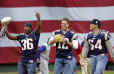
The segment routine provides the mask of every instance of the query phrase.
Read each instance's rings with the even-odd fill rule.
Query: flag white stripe
[[[21,45],[16,41],[10,40],[6,38],[8,37],[3,37],[5,38],[0,38],[0,47],[17,47]],[[49,37],[51,37],[51,33],[47,32],[49,33],[41,33],[40,39],[39,42],[39,46],[40,46],[45,43],[46,43]],[[78,41],[81,43],[84,39],[84,35],[85,37],[86,33],[77,33],[78,37]],[[112,39],[111,37],[111,41],[114,47],[114,33],[111,33]],[[18,34],[14,34],[12,35],[16,35]]]
[[[1,12],[0,10],[0,19],[5,16],[11,16],[13,19],[13,21],[27,21],[36,20],[35,15],[34,17],[34,12],[36,11],[40,13],[41,15],[41,19],[44,20],[59,20],[63,18],[63,17],[67,17],[71,19],[69,20],[76,21],[74,20],[85,21],[90,20],[94,18],[99,18],[101,20],[114,20],[114,6],[110,6],[108,7],[68,7],[70,8],[64,7],[24,7],[8,8],[0,8]]]

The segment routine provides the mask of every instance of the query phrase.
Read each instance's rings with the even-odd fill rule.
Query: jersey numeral
[[[30,50],[34,48],[33,43],[32,44],[33,40],[30,38],[26,39],[25,39],[21,41],[23,45],[22,50]]]
[[[68,45],[67,47],[65,43],[59,43],[58,45],[58,49],[68,49]]]
[[[58,45],[58,49],[68,49],[68,45],[67,47],[66,43],[59,43]],[[70,40],[68,38],[65,39]]]
[[[95,44],[93,44],[94,40],[92,39],[93,40],[89,40],[89,45],[90,43],[91,50],[97,49],[101,50],[102,49],[101,40],[102,39],[98,39]]]

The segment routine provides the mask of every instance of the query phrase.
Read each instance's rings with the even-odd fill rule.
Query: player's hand
[[[1,19],[1,22],[2,26],[5,26],[11,22],[12,18],[10,17],[3,17],[5,18]]]
[[[59,34],[57,34],[56,36],[55,34],[54,41],[57,42],[64,42],[65,40],[63,35]]]
[[[68,38],[64,38],[64,42],[67,43],[69,42],[69,39]]]
[[[79,60],[80,64],[81,66],[82,64],[82,66],[88,63],[89,63],[90,59],[88,58],[80,58],[80,62]]]
[[[113,56],[112,61],[114,64],[114,58]]]
[[[40,13],[36,12],[35,15],[38,21],[39,19],[40,21]]]

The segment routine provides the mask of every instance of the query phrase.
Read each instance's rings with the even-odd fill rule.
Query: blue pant
[[[73,61],[72,67],[73,65],[74,72],[77,67],[77,62],[75,58],[74,57],[72,61]]]
[[[106,54],[104,55],[91,56],[90,60],[91,59],[90,61],[91,63],[91,74],[103,74],[108,61],[107,56]]]
[[[74,69],[73,64],[74,66],[73,61],[73,59],[68,59],[60,58],[56,58],[56,61],[54,67],[54,74],[61,74],[61,71],[62,73],[64,69],[64,74],[74,74]]]
[[[18,63],[18,74],[36,74],[36,63],[24,63],[21,61],[19,62]]]

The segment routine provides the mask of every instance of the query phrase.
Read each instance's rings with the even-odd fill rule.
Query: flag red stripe
[[[76,32],[82,33],[86,33],[89,32],[89,22],[87,21],[71,21],[70,26],[70,28]],[[60,21],[56,20],[44,20],[46,21],[42,21],[41,32],[51,32],[60,28]],[[17,21],[19,22],[11,22],[8,26],[8,31],[12,33],[23,33],[24,31],[23,27],[24,27],[25,22],[26,22],[28,21],[21,22]],[[114,32],[114,28],[113,30],[114,26],[114,20],[109,20],[111,21],[105,21],[101,22],[105,25],[102,26],[102,28],[107,30],[111,32]],[[37,28],[36,27],[37,22],[35,21],[29,21],[33,24],[33,28]]]
[[[3,64],[8,63],[17,63],[18,60],[19,62],[20,57],[19,50],[18,52],[19,47],[0,47],[1,51],[0,49],[1,53],[0,51],[0,64],[5,63]]]
[[[0,64],[13,63],[17,63],[19,61],[21,54],[19,52],[20,48],[18,47],[0,47]],[[50,63],[54,63],[55,61],[56,56],[56,52],[55,47],[52,47],[50,51],[49,57],[49,61]],[[77,61],[79,61],[78,53],[79,50],[75,51],[75,52],[77,55],[74,55],[78,57],[76,58],[78,58]],[[108,57],[108,60],[111,61],[111,59],[112,58]],[[7,52],[6,53],[6,51],[7,51]],[[53,53],[53,54],[52,55],[52,53]]]
[[[114,0],[0,0],[0,7],[28,7],[37,6],[41,6],[56,7],[91,7],[106,6],[114,6]]]
[[[16,63],[20,60],[20,56],[21,56],[19,49],[20,51],[20,47],[0,47],[0,52],[1,50],[0,55],[0,64],[12,63]],[[50,53],[54,53],[52,54],[50,54],[49,57],[49,61],[50,63],[54,63],[55,62],[56,54],[55,47],[52,47],[50,51]],[[7,52],[6,53],[6,51],[7,51]]]

